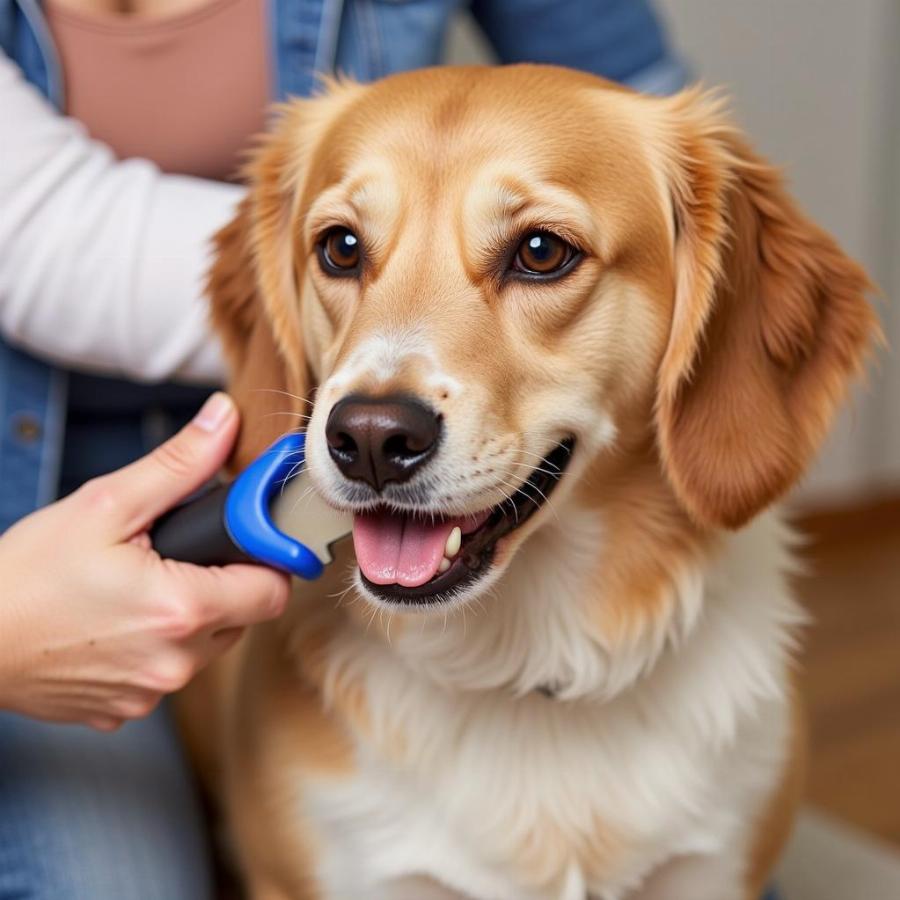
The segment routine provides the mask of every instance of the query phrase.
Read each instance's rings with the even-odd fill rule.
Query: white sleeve
[[[241,187],[189,177],[166,175],[146,160],[117,161],[109,148],[89,138],[80,124],[59,114],[23,77],[18,67],[0,51],[0,332],[8,341],[61,364],[143,380],[175,379],[220,382],[225,372],[217,343],[209,332],[203,287],[211,235],[229,220],[243,192]]]

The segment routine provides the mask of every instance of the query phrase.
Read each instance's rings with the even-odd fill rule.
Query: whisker
[[[329,599],[336,599],[335,605],[334,609],[338,609],[343,603],[343,601],[349,592],[353,590],[354,586],[351,580],[349,585],[341,591],[337,593],[328,595]]]
[[[283,496],[285,490],[288,482],[290,481],[292,477],[302,469],[303,465],[303,461],[297,461],[280,482],[280,496]]]
[[[551,512],[558,523],[561,523],[557,510],[550,500],[540,489],[533,485],[529,486],[543,498],[544,503]],[[529,498],[540,509],[540,505],[533,498],[527,495],[523,490],[518,491]]]
[[[296,511],[297,507],[301,505],[306,499],[315,489],[313,485],[309,485],[304,491],[301,496],[297,498],[292,506],[291,511],[292,513]]]
[[[533,472],[540,472],[556,478],[562,475],[562,470],[558,468],[554,470],[547,469],[537,466],[532,466],[527,463],[521,463],[511,462],[510,465],[526,468]]]
[[[529,456],[533,458],[538,460],[539,463],[547,461],[547,456],[532,452],[520,449],[516,451],[524,456]]]
[[[527,486],[536,491],[544,501],[545,504],[550,508],[558,522],[560,521],[558,514],[556,510],[551,503],[548,497],[538,488],[532,483]],[[518,494],[524,497],[533,503],[536,508],[540,509],[541,505],[521,487],[515,489],[514,494]],[[508,486],[510,484],[504,480],[501,482]]]
[[[543,432],[523,431],[518,433],[520,437],[532,437],[537,439],[542,442],[548,440],[550,436]],[[571,453],[571,447],[560,442],[556,445],[566,450],[567,453]],[[524,453],[531,452],[520,447],[519,451]]]
[[[519,523],[518,514],[518,510],[513,497],[516,492],[518,492],[518,488],[501,478],[501,483],[507,487],[513,489],[513,493],[510,494],[503,492],[504,498],[499,505],[502,505],[507,502],[509,503],[512,509],[517,526]]]
[[[314,405],[314,401],[281,389],[265,388],[255,388],[252,392],[261,392],[274,393],[291,398],[292,399],[306,404],[310,406]]]
[[[297,412],[280,410],[282,411],[273,411],[265,414],[262,418],[267,418],[277,416],[288,416],[305,420],[308,420],[312,418],[312,414],[306,414]]]
[[[540,459],[544,459],[546,456],[520,447],[516,448],[516,452],[525,455],[531,456]]]

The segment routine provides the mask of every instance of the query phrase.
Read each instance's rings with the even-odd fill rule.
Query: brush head
[[[324,566],[330,564],[334,560],[333,545],[351,536],[353,520],[350,513],[337,510],[325,503],[313,488],[309,474],[305,468],[285,482],[273,495],[270,509],[274,523],[284,533],[302,543],[320,559]]]

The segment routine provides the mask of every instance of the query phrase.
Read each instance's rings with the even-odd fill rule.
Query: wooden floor
[[[797,585],[815,622],[807,635],[804,680],[811,721],[811,759],[808,788],[809,802],[900,846],[900,498],[867,508],[807,518],[800,525],[814,539],[806,554],[814,573]]]

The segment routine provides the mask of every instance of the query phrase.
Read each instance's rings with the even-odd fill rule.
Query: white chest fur
[[[372,730],[357,737],[358,771],[353,779],[304,785],[303,804],[323,842],[320,874],[330,897],[378,897],[397,878],[427,874],[469,897],[502,900],[581,900],[589,895],[609,900],[632,896],[646,875],[674,855],[728,853],[738,847],[762,797],[777,777],[786,741],[786,669],[792,630],[800,618],[782,577],[789,564],[782,527],[770,516],[731,538],[707,573],[684,573],[674,645],[648,637],[647,644],[614,654],[587,633],[572,601],[580,577],[577,546],[563,568],[553,528],[544,529],[506,575],[501,589],[476,613],[407,623],[390,646],[358,629],[341,634],[329,658],[331,685],[348,678],[363,683]],[[539,684],[557,684],[564,699],[550,699],[530,689]],[[585,549],[603,536],[587,534]]]

